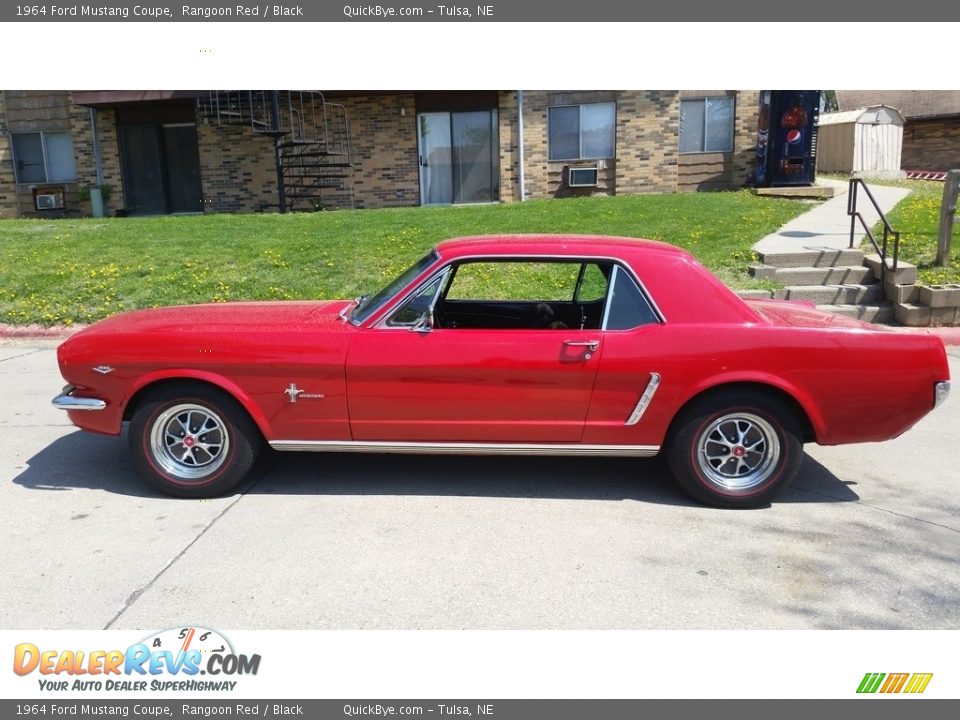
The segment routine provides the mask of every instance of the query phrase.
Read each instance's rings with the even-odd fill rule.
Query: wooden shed
[[[900,171],[904,118],[896,108],[883,105],[875,105],[855,110],[820,114],[817,142],[817,171],[822,172],[833,172],[873,176],[898,176]]]

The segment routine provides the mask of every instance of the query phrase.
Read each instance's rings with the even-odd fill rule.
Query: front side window
[[[432,327],[449,330],[600,330],[609,282],[613,269],[613,262],[572,259],[549,260],[531,259],[470,260],[453,267],[434,298]],[[397,320],[409,321],[423,314],[415,299],[419,292],[411,300],[411,313],[398,312]]]
[[[616,104],[612,102],[564,106],[556,106],[548,108],[549,143],[549,160],[571,160],[612,158],[615,153],[615,138]]]
[[[729,152],[733,150],[734,109],[734,98],[725,96],[681,100],[680,119],[680,153]]]
[[[41,183],[68,182],[76,180],[75,158],[72,139],[69,133],[16,133],[12,134],[13,151],[17,183]]]

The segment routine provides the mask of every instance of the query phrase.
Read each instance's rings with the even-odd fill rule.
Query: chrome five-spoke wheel
[[[230,491],[246,476],[255,461],[262,439],[258,429],[242,406],[231,396],[217,388],[201,383],[179,381],[156,387],[139,400],[133,413],[129,430],[130,445],[137,468],[153,486],[165,493],[181,497],[211,497]]]
[[[182,480],[202,480],[221,466],[227,457],[230,440],[224,421],[211,409],[196,404],[178,404],[161,413],[153,423],[150,436],[150,446],[155,462],[167,473]]]
[[[733,413],[714,420],[700,435],[697,445],[698,467],[710,481],[722,488],[733,491],[748,490],[765,482],[777,465],[780,457],[780,443],[776,432],[769,422],[756,415],[748,413]]]
[[[767,504],[788,486],[798,472],[802,456],[801,429],[802,411],[787,398],[772,390],[730,387],[713,390],[692,401],[675,420],[667,440],[667,459],[673,474],[682,488],[693,497],[710,505],[733,508],[759,507]]]

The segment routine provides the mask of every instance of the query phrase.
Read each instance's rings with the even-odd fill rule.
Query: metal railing
[[[864,180],[860,178],[850,178],[849,183],[847,213],[850,218],[850,249],[854,249],[857,222],[859,222],[866,236],[879,256],[881,272],[880,283],[884,282],[887,271],[897,271],[900,237],[900,232],[893,229]],[[859,192],[861,186],[876,212],[883,227],[882,243],[878,241],[858,208]],[[888,252],[889,242],[891,236],[893,240],[892,247],[892,254]],[[892,258],[892,266],[887,264],[888,256]]]

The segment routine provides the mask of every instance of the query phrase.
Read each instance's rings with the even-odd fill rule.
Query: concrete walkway
[[[809,211],[788,222],[776,232],[763,238],[752,247],[755,251],[763,253],[795,252],[804,250],[843,249],[850,247],[850,219],[847,213],[847,182],[818,178],[817,183],[837,186],[838,194],[833,198],[815,206]],[[871,185],[870,189],[884,213],[888,214],[901,200],[909,194],[909,190],[903,188],[877,185]],[[858,208],[869,226],[877,222],[879,217],[861,188]],[[864,235],[863,231],[856,233],[855,247],[859,247],[859,241]]]

